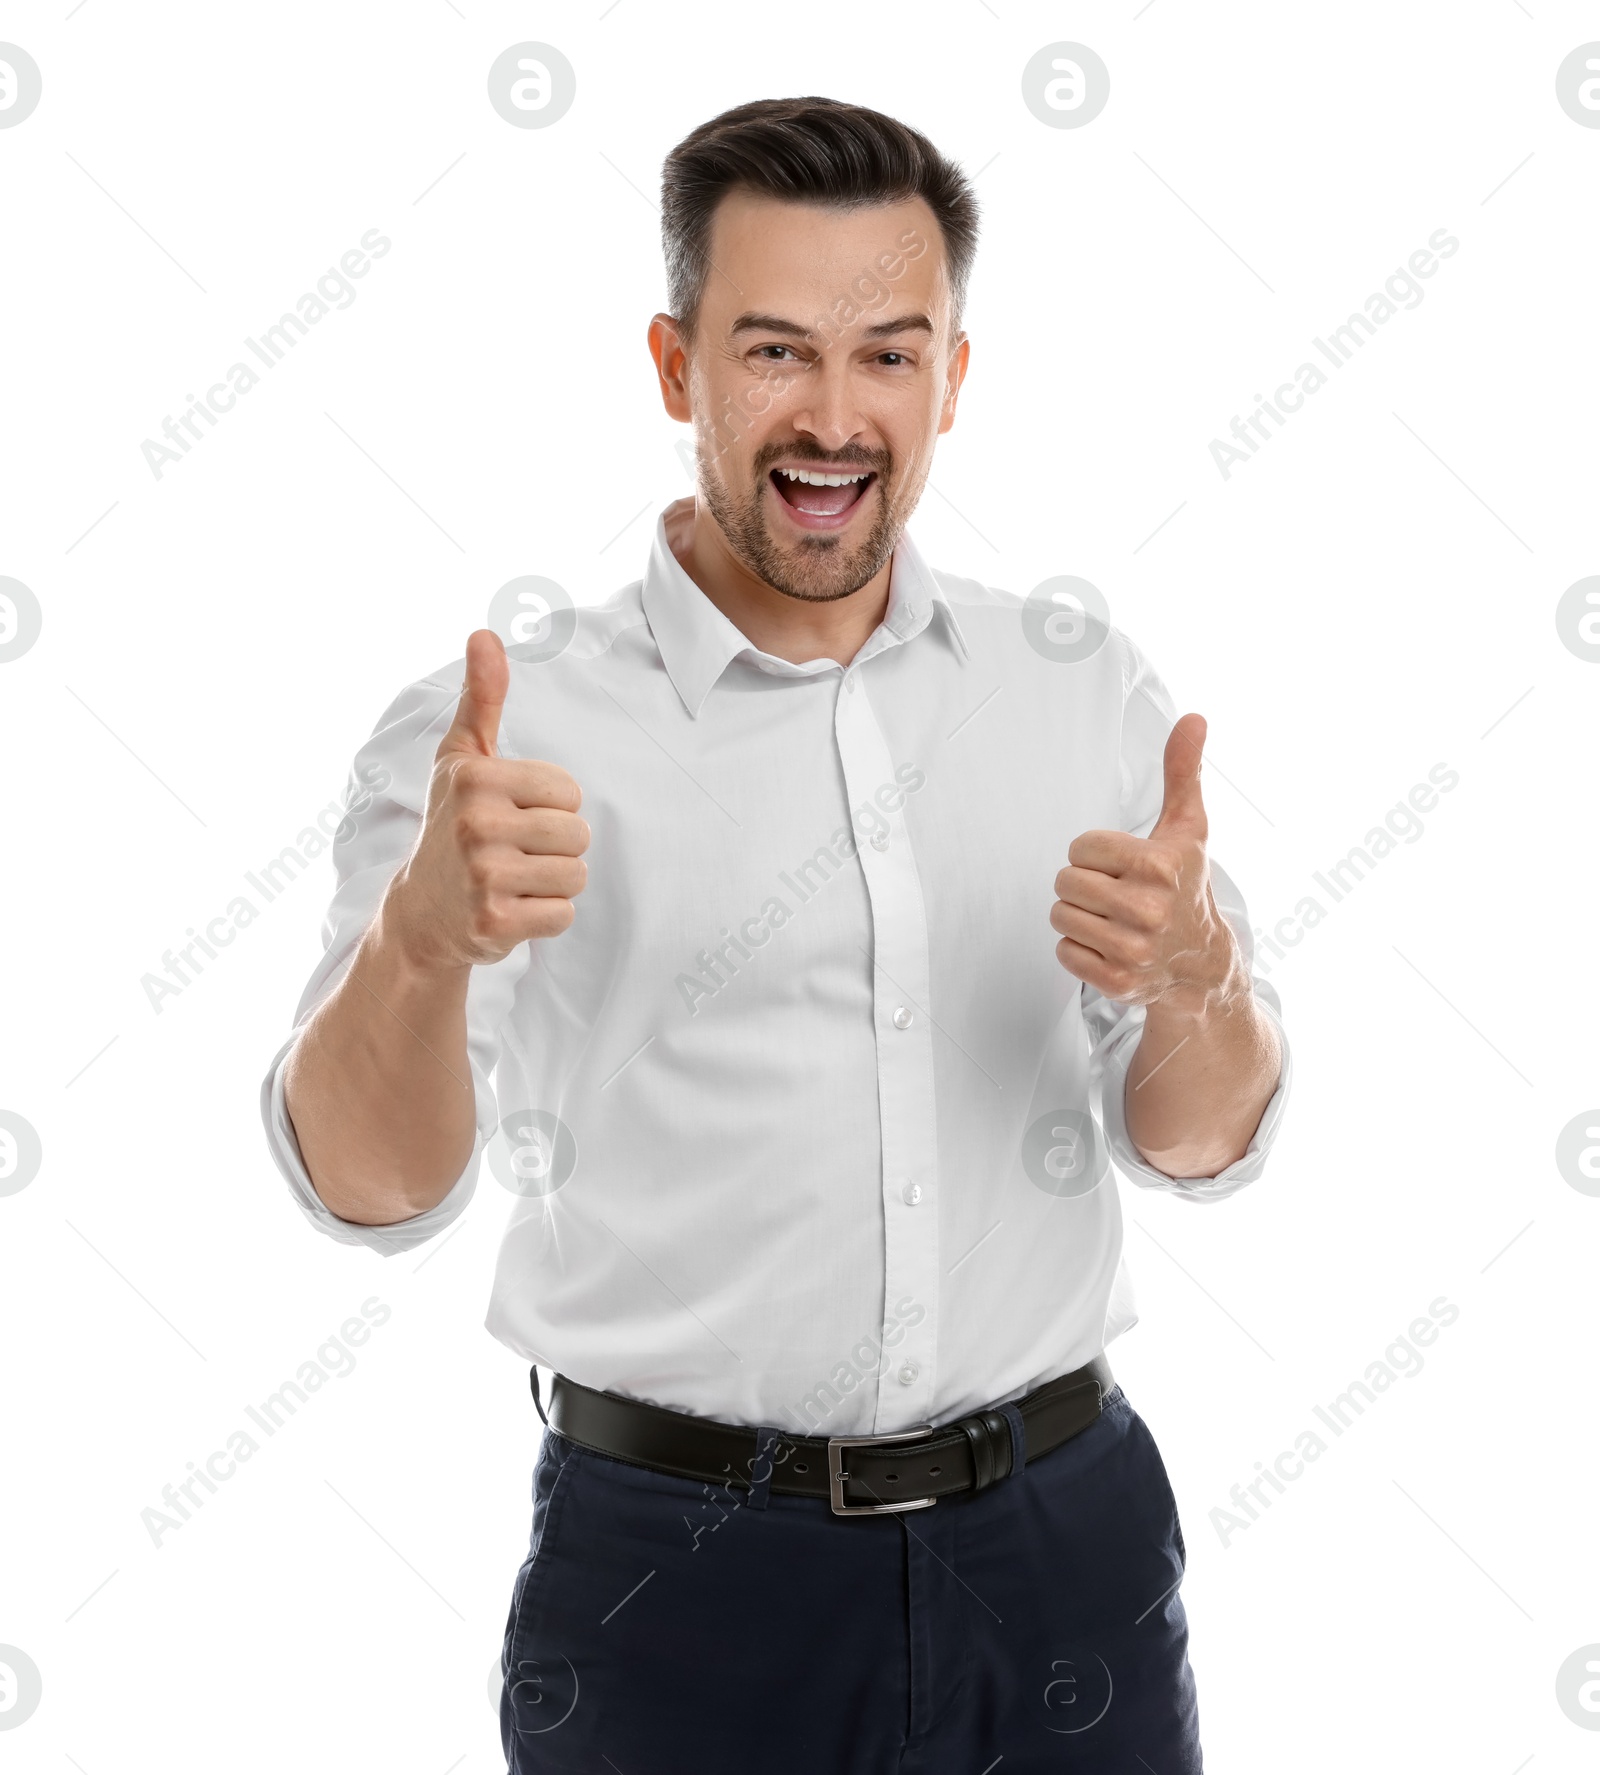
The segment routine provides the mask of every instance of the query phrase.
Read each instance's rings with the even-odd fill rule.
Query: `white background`
[[[1595,1104],[1592,784],[1599,671],[1560,644],[1555,603],[1596,562],[1596,202],[1600,140],[1555,103],[1557,64],[1600,31],[1600,8],[1555,0],[1226,7],[1178,0],[792,8],[417,1],[255,6],[0,5],[0,31],[43,68],[42,104],[0,139],[1,568],[43,606],[40,642],[0,671],[6,880],[0,1104],[38,1129],[43,1168],[0,1206],[1,1634],[41,1668],[43,1704],[0,1748],[13,1769],[494,1771],[503,1766],[487,1689],[526,1536],[536,1433],[525,1368],[481,1328],[498,1236],[509,1208],[486,1166],[465,1219],[433,1247],[391,1261],[315,1237],[266,1155],[256,1093],[314,961],[333,869],[326,855],[157,1015],[140,982],[343,791],[350,758],[396,689],[458,656],[497,586],[537,572],[590,602],[641,573],[655,510],[688,487],[644,345],[663,292],[654,197],[662,155],[696,122],[749,97],[820,91],[899,114],[976,174],[985,227],[968,315],[972,372],[913,532],[934,563],[1022,593],[1055,573],[1089,577],[1209,735],[1205,780],[1213,849],[1270,925],[1442,761],[1461,783],[1273,972],[1296,1051],[1287,1128],[1262,1180],[1204,1211],[1122,1185],[1143,1318],[1112,1359],[1166,1455],[1190,1548],[1187,1601],[1209,1768],[1235,1772],[1448,1768],[1457,1775],[1593,1770],[1600,1743],[1557,1707],[1557,1668],[1600,1634],[1594,1467],[1600,1202],[1562,1179],[1556,1135]],[[394,243],[357,291],[159,481],[139,449],[372,227]],[[1460,250],[1258,454],[1224,480],[1207,449],[1440,227]],[[373,1295],[393,1313],[336,1380],[157,1549],[140,1518]],[[1460,1308],[1426,1358],[1227,1546],[1209,1518],[1441,1295]],[[577,69],[576,104],[550,129],[513,129],[486,102],[489,63],[526,39],[555,43]],[[1111,69],[1110,104],[1085,128],[1047,129],[1021,102],[1023,64],[1059,39],[1089,43]]]

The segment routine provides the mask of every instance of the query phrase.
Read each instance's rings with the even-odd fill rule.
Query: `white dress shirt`
[[[1123,1089],[1145,1011],[1108,1000],[1061,967],[1049,914],[1070,841],[1090,827],[1149,834],[1160,808],[1172,699],[1138,646],[1113,626],[1091,657],[1065,664],[1029,642],[1021,597],[928,568],[907,535],[895,551],[886,616],[852,662],[789,662],[755,648],[684,573],[659,521],[644,578],[578,618],[564,651],[512,645],[500,754],[560,763],[578,782],[592,836],[573,926],[472,972],[466,1006],[478,1136],[465,1170],[434,1209],[384,1228],[344,1222],[315,1193],[284,1104],[281,1048],[262,1086],[263,1113],[273,1154],[305,1214],[331,1238],[393,1254],[429,1240],[468,1208],[487,1148],[494,1182],[481,1211],[509,1210],[485,1325],[511,1351],[590,1386],[726,1421],[821,1435],[893,1432],[1013,1398],[1089,1360],[1134,1322],[1116,1176],[1196,1203],[1224,1198],[1260,1174],[1286,1104],[1290,1054],[1246,1154],[1212,1179],[1175,1180],[1143,1160],[1125,1129]],[[436,749],[460,698],[460,659],[401,690],[357,755],[322,959],[299,1002],[296,1030],[335,985],[419,830]],[[1213,890],[1249,961],[1255,952],[1243,898],[1213,859]],[[1281,1029],[1277,991],[1257,977],[1257,999]]]

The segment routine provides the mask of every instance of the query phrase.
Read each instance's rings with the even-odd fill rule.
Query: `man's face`
[[[846,211],[734,192],[722,200],[713,222],[708,273],[693,341],[677,356],[675,326],[651,332],[669,411],[694,423],[701,497],[738,560],[765,583],[790,597],[821,602],[850,596],[885,567],[926,482],[937,436],[951,426],[968,352],[964,334],[952,341],[950,292],[941,233],[931,210],[920,200]]]

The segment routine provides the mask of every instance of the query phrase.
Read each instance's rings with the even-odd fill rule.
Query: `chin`
[[[760,560],[748,564],[770,585],[788,596],[819,602],[832,601],[852,595],[873,579],[893,553],[893,542],[884,548],[876,535],[852,546],[839,537],[806,538],[781,543],[769,534]]]
[[[886,506],[862,527],[860,536],[842,532],[796,535],[791,527],[786,535],[773,523],[762,503],[767,490],[764,483],[753,498],[730,498],[727,488],[707,485],[703,490],[707,505],[735,556],[747,571],[783,595],[809,602],[828,602],[848,597],[866,585],[890,560],[904,522]]]

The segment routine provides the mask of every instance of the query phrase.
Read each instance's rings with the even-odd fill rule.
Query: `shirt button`
[[[886,849],[890,841],[888,832],[875,832],[871,837],[870,842],[875,849],[882,851]]]
[[[906,1362],[898,1372],[898,1378],[901,1384],[910,1385],[917,1379],[918,1369],[914,1363]]]
[[[853,693],[856,686],[856,681],[854,677],[847,672],[844,677],[844,687],[847,692]]]
[[[909,1029],[913,1022],[913,1014],[907,1007],[901,1006],[894,1011],[892,1019],[894,1026],[901,1030]]]
[[[905,1203],[913,1206],[919,1203],[923,1194],[921,1185],[913,1181],[908,1180],[904,1185],[902,1191],[902,1198]]]

